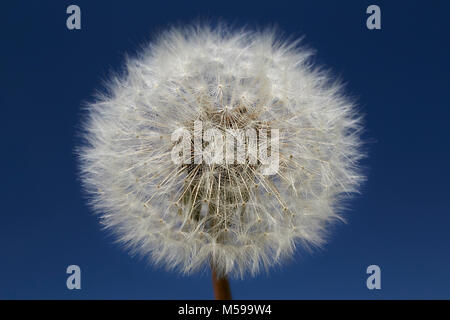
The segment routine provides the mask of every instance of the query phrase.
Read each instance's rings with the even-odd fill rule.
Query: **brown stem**
[[[226,276],[220,277],[218,278],[213,266],[211,266],[212,276],[212,281],[215,299],[218,300],[230,300],[232,299],[230,287],[228,280]]]

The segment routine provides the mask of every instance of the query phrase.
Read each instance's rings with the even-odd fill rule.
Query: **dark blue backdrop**
[[[113,243],[113,238],[100,229],[95,217],[85,203],[76,172],[76,161],[73,150],[78,141],[76,134],[80,119],[80,105],[91,98],[111,70],[120,70],[125,53],[133,53],[156,32],[173,22],[187,22],[200,17],[260,25],[275,23],[289,35],[306,35],[305,43],[318,50],[317,61],[331,68],[348,83],[348,92],[357,98],[366,117],[369,144],[368,179],[362,194],[351,202],[352,210],[347,213],[348,223],[335,226],[328,245],[312,254],[299,251],[293,262],[258,278],[231,282],[234,297],[260,299],[359,298],[450,298],[450,207],[449,94],[449,4],[445,1],[223,1],[54,1],[3,1],[0,10],[0,92],[2,144],[1,158],[0,283],[0,298],[65,299],[92,298],[159,299],[212,298],[209,273],[185,277],[150,266],[143,260],[133,257]],[[369,4],[379,4],[382,12],[382,31],[370,31],[365,27],[366,9]],[[66,9],[69,4],[80,5],[82,13],[82,31],[69,31],[66,27]],[[366,267],[372,264],[380,265],[382,272],[382,290],[369,291],[366,287]],[[66,266],[78,264],[82,271],[82,289],[69,291],[66,287]]]

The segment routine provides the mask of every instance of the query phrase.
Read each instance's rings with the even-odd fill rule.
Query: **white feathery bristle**
[[[219,274],[242,277],[246,274],[254,275],[292,255],[296,245],[321,246],[328,224],[339,219],[343,200],[356,192],[363,179],[358,164],[363,155],[360,140],[361,122],[353,104],[342,92],[342,86],[322,70],[311,66],[311,52],[295,42],[284,41],[273,31],[232,30],[223,25],[215,28],[199,25],[170,29],[142,51],[140,56],[126,61],[126,74],[110,80],[108,92],[89,105],[84,134],[86,142],[79,150],[82,179],[104,226],[114,232],[122,243],[155,262],[188,274],[212,263]],[[279,133],[278,168],[275,174],[265,174],[259,158],[256,164],[246,159],[246,163],[174,163],[171,152],[177,143],[172,136],[179,128],[187,128],[188,133],[201,134],[210,127],[226,133],[228,129],[277,129]],[[246,140],[246,151],[256,151],[256,147]],[[201,133],[194,127],[194,121],[202,121]],[[208,146],[217,147],[214,138]]]

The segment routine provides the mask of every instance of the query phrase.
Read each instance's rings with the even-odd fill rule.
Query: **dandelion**
[[[255,275],[292,256],[297,245],[315,247],[323,244],[328,224],[340,219],[344,200],[357,191],[363,179],[358,164],[362,156],[360,136],[361,122],[353,104],[343,93],[341,83],[331,80],[328,73],[311,65],[312,52],[297,41],[281,40],[277,32],[271,31],[232,30],[223,25],[214,28],[199,25],[167,30],[136,57],[126,61],[126,73],[109,81],[109,91],[88,105],[88,118],[85,123],[85,143],[79,150],[83,183],[91,196],[92,205],[99,214],[103,225],[117,234],[119,241],[151,261],[188,274],[210,265],[217,285],[227,287],[226,276]],[[206,149],[222,156],[220,161],[208,161]],[[260,152],[272,157],[276,156],[275,171]],[[207,135],[208,130],[215,130],[216,136]],[[174,161],[174,154],[180,156],[183,161]]]

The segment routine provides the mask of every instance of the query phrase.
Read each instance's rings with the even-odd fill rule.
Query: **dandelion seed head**
[[[138,57],[126,61],[126,74],[110,80],[108,92],[89,104],[84,133],[86,143],[79,150],[82,179],[103,225],[114,232],[120,242],[154,262],[188,274],[212,263],[218,274],[242,277],[246,274],[254,275],[292,256],[297,244],[316,246],[323,244],[328,224],[340,219],[343,201],[356,191],[363,179],[358,164],[362,156],[360,136],[361,122],[353,104],[343,93],[342,86],[322,70],[311,64],[312,52],[296,42],[281,40],[275,31],[231,30],[224,25],[214,28],[205,25],[170,29],[142,51]],[[173,140],[173,133],[184,127],[191,138],[199,133],[202,148],[216,148],[221,141],[204,138],[203,133],[210,128],[239,139],[236,132],[258,132],[255,142],[261,143],[261,132],[278,133],[278,167],[275,174],[267,175],[258,154],[258,146],[243,138],[246,153],[244,162],[195,163],[194,140],[190,151],[182,154],[190,159],[190,163],[174,163],[172,156],[174,148],[181,140]],[[202,125],[200,129],[195,125],[199,120]],[[274,150],[266,141],[267,150]]]

